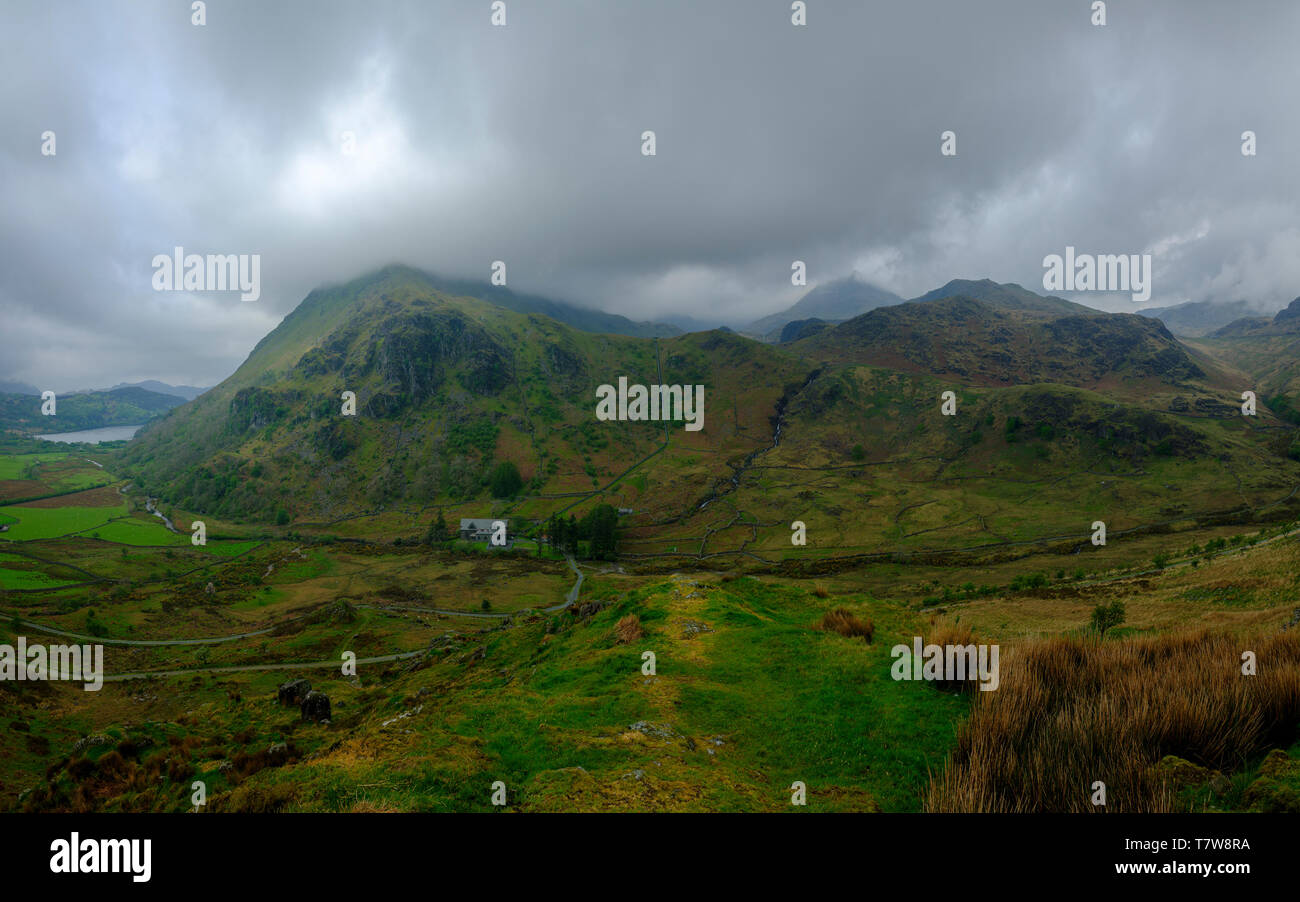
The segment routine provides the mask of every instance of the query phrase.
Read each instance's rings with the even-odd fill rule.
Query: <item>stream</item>
[[[756,458],[776,448],[780,444],[786,409],[791,398],[798,395],[822,372],[818,368],[810,373],[794,395],[781,396],[776,405],[775,414],[771,421],[774,425],[772,440],[768,446],[751,451],[739,465],[733,468],[733,474],[728,478],[731,485],[729,492],[738,488],[740,479],[751,466]],[[718,488],[723,480],[719,480],[704,501],[697,506],[696,511],[705,509],[711,502],[718,499],[722,494]]]
[[[171,519],[161,513],[156,507],[154,498],[147,498],[146,505],[146,510],[163,521],[167,529],[173,533],[179,534],[179,532],[175,527]]]

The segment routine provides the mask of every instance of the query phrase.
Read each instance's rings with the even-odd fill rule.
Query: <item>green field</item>
[[[214,554],[230,557],[237,556],[257,546],[260,542],[248,540],[234,540],[214,539],[209,537],[205,550]],[[190,541],[182,535],[183,544]]]
[[[61,493],[99,487],[110,484],[111,480],[105,470],[86,459],[69,452],[49,453],[22,453],[0,454],[0,480],[27,480],[41,483],[45,489],[16,490],[10,500],[40,497]]]
[[[57,588],[69,584],[68,581],[54,579],[39,571],[23,570],[16,570],[5,567],[0,567],[0,589],[16,590],[21,589],[38,589]]]
[[[66,459],[72,455],[66,452],[50,452],[46,453],[0,454],[0,480],[14,480],[28,478],[26,474],[29,468],[35,464],[58,462]]]
[[[125,505],[114,507],[74,507],[40,508],[13,506],[0,508],[0,515],[20,521],[14,525],[3,535],[10,540],[23,540],[46,539],[91,531],[102,527],[114,518],[127,516],[127,509]]]
[[[146,519],[140,515],[116,520],[95,528],[91,533],[83,533],[110,542],[138,546],[177,546],[190,544],[190,535],[171,533],[158,518],[150,516]]]
[[[38,589],[55,588],[77,581],[73,579],[61,579],[50,576],[38,568],[41,564],[20,556],[0,553],[0,589]]]

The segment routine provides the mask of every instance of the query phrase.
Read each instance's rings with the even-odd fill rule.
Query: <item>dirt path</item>
[[[155,671],[108,675],[103,676],[104,682],[115,682],[142,679],[200,674],[287,670],[293,670],[309,668],[341,668],[341,660],[315,662],[241,665],[161,671]],[[407,659],[425,654],[425,649],[415,651],[358,659],[354,663],[361,664],[383,663]]]

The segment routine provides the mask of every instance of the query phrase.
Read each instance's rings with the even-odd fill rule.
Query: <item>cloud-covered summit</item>
[[[506,261],[510,286],[646,320],[681,314],[743,324],[793,304],[805,290],[790,285],[791,260],[807,262],[810,286],[852,273],[907,298],[958,277],[1041,286],[1042,258],[1069,245],[1091,253],[1153,253],[1153,306],[1241,298],[1276,310],[1300,290],[1294,40],[1300,8],[1288,2],[1110,2],[1106,26],[1092,26],[1088,3],[1001,2],[860,4],[810,0],[806,27],[791,26],[789,2],[507,3],[507,26],[493,27],[488,2],[207,3],[206,26],[192,26],[189,2],[54,4],[18,0],[0,9],[6,52],[0,64],[0,306],[6,342],[0,376],[58,389],[152,378],[193,385],[219,382],[310,289],[398,260],[452,277],[487,278],[493,260]],[[261,254],[262,297],[254,304],[227,293],[152,292],[150,260],[179,246],[199,254]],[[1128,295],[1074,297],[1105,309],[1133,310]],[[1258,156],[1241,156],[1242,131],[1257,132]],[[943,130],[957,133],[957,156],[938,153]],[[641,156],[641,133],[656,131],[657,156]],[[45,131],[57,134],[57,156],[40,154]],[[342,152],[343,133],[355,134],[355,154]]]

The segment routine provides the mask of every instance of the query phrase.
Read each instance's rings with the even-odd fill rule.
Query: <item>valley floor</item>
[[[1083,554],[1036,547],[969,560],[877,560],[804,576],[749,560],[581,562],[580,592],[570,563],[536,548],[505,554],[392,542],[381,533],[344,537],[249,529],[209,520],[206,546],[191,545],[184,513],[173,512],[177,534],[148,513],[146,499],[82,454],[0,461],[29,482],[0,514],[0,641],[102,643],[106,683],[93,693],[71,683],[0,682],[0,807],[13,810],[183,811],[201,780],[212,811],[473,811],[493,808],[494,784],[504,784],[506,806],[523,811],[784,811],[803,788],[808,811],[1087,810],[1093,780],[1110,785],[1109,810],[1300,810],[1300,637],[1296,590],[1300,577],[1299,523],[1230,524],[1140,535]],[[1001,688],[988,693],[894,679],[892,648],[924,641],[995,644],[1001,648]],[[330,717],[321,723],[276,700],[281,684],[301,678],[329,697]],[[1100,640],[1086,629],[1095,608],[1122,602],[1123,620]],[[1239,675],[1244,651],[1256,655],[1257,675]],[[991,754],[1006,747],[1020,757],[1013,766]]]

